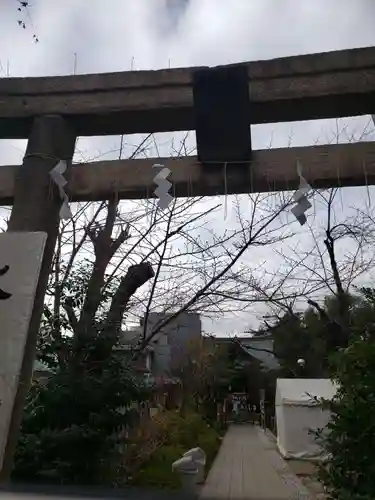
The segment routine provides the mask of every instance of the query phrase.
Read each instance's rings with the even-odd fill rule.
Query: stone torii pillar
[[[0,476],[0,482],[8,481],[13,468],[13,459],[18,439],[25,400],[31,382],[36,345],[44,302],[59,226],[59,212],[61,205],[61,200],[56,188],[51,181],[50,172],[59,160],[67,160],[70,165],[74,152],[76,135],[72,126],[63,117],[55,115],[47,115],[34,118],[23,163],[18,172],[15,180],[13,209],[8,225],[8,232],[41,232],[47,234],[43,257],[30,320],[28,327],[27,336],[6,334],[10,336],[6,340],[13,353],[13,357],[19,357],[20,372],[14,376],[14,387],[10,389],[8,408],[3,409],[8,416],[9,424],[0,428],[0,433],[8,434],[2,437],[2,441],[6,440],[0,458],[1,471]]]

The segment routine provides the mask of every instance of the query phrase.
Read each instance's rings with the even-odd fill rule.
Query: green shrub
[[[119,433],[132,419],[132,411],[123,407],[134,401],[141,401],[147,397],[148,393],[118,355],[114,353],[98,365],[96,369],[87,370],[81,377],[77,376],[74,366],[68,364],[54,373],[46,385],[33,384],[29,394],[22,424],[21,433],[16,452],[13,479],[30,482],[54,479],[57,483],[80,484],[95,484],[111,485],[117,481],[117,465],[121,458],[119,450]]]
[[[374,457],[375,443],[375,341],[369,335],[367,338],[358,338],[344,352],[337,354],[334,360],[334,378],[340,387],[336,399],[328,405],[331,411],[332,418],[328,426],[328,433],[321,436],[325,450],[331,455],[328,461],[320,469],[319,476],[328,491],[329,497],[339,500],[373,500],[375,496],[375,461]]]

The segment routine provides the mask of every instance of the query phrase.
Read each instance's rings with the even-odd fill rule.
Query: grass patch
[[[172,463],[179,458],[184,453],[190,449],[198,446],[202,448],[207,455],[206,468],[208,472],[220,447],[221,441],[218,432],[207,424],[199,414],[192,412],[188,412],[185,416],[181,416],[178,412],[165,412],[164,416],[167,422],[168,430],[167,436],[163,444],[154,452],[149,460],[137,471],[132,479],[133,485],[155,487],[169,489],[179,488],[180,484],[178,475],[171,470]]]

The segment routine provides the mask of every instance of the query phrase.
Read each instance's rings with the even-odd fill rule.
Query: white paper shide
[[[72,218],[72,213],[70,209],[68,201],[68,197],[65,191],[65,186],[67,185],[67,181],[64,175],[67,169],[67,162],[64,160],[60,160],[54,168],[50,171],[50,175],[55,184],[57,185],[62,203],[60,210],[60,218],[63,220],[68,220]]]
[[[161,210],[165,210],[173,199],[174,198],[170,195],[169,191],[172,186],[171,182],[168,181],[167,178],[170,174],[172,172],[161,164],[154,164],[152,168],[162,168],[156,175],[153,180],[156,185],[158,186],[154,193],[159,199],[158,202],[158,206]]]
[[[305,214],[312,206],[310,202],[307,197],[308,193],[313,189],[311,187],[302,174],[302,166],[300,162],[301,161],[297,161],[297,173],[299,177],[300,181],[298,190],[294,193],[293,197],[296,204],[291,210],[291,211],[301,225],[303,225],[306,223],[307,219]]]

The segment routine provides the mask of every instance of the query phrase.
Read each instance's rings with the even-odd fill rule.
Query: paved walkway
[[[286,463],[276,451],[275,446],[259,427],[250,425],[241,424],[231,426],[225,436],[222,445],[200,494],[200,500],[281,500],[298,499],[309,500],[313,498],[297,477],[291,471]]]

